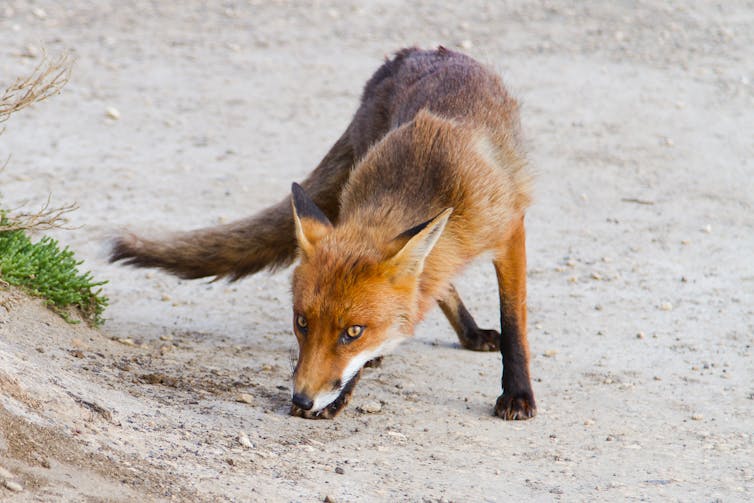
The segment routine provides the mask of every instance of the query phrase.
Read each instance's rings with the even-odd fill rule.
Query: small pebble
[[[117,340],[119,341],[118,342],[127,346],[136,346],[136,343],[130,338],[121,338]]]
[[[25,49],[21,54],[22,57],[31,58],[35,58],[39,55],[39,51],[36,47],[32,45],[28,45]]]
[[[641,331],[637,333],[636,336],[637,339],[644,339],[645,337],[645,335],[643,331]]]
[[[241,393],[237,396],[236,401],[243,403],[250,404],[252,404],[254,400],[252,395],[251,395],[247,393]]]
[[[339,466],[335,468],[335,472],[338,474],[343,475],[345,472],[343,468]]]
[[[166,302],[172,300],[172,298],[171,296],[167,294],[164,294],[161,296],[161,300]]]
[[[586,419],[583,423],[585,426],[590,426],[594,424],[594,421],[590,419]]]
[[[323,501],[325,503],[336,503],[336,500],[332,497],[330,495],[326,495]]]
[[[373,401],[365,402],[360,408],[363,412],[368,413],[376,413],[381,411],[382,405],[377,401]]]
[[[556,356],[557,352],[556,350],[550,349],[545,351],[544,350],[543,356],[550,358]]]
[[[672,310],[673,307],[671,303],[669,302],[664,302],[660,305],[660,309],[664,311],[668,311]]]
[[[4,482],[4,486],[8,489],[15,492],[19,492],[23,491],[23,487],[18,483],[14,481],[9,480],[5,480]]]
[[[120,117],[120,113],[116,108],[112,107],[107,107],[105,111],[105,115],[110,119],[114,120],[118,120]]]
[[[465,39],[460,42],[460,47],[467,50],[472,48],[473,47],[473,43],[471,40]]]
[[[591,278],[596,280],[600,280],[602,279],[602,275],[600,273],[596,272],[592,272],[591,274]]]
[[[711,225],[707,224],[701,231],[708,234],[712,232],[712,228]]]
[[[253,446],[248,436],[245,432],[240,432],[237,439],[239,443],[239,444],[248,449],[252,448]]]
[[[699,421],[703,420],[704,416],[701,414],[693,414],[691,417],[691,419],[695,421]]]

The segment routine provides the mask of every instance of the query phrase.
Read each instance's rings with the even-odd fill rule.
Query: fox
[[[387,58],[364,86],[359,106],[346,130],[304,181],[292,184],[290,196],[252,216],[231,223],[149,239],[130,232],[122,233],[112,244],[110,260],[132,266],[158,268],[185,279],[210,277],[237,280],[264,269],[276,270],[297,262],[292,274],[292,324],[299,351],[293,374],[290,415],[309,419],[332,419],[347,405],[365,366],[384,357],[413,335],[416,327],[435,305],[439,305],[463,348],[476,351],[500,351],[502,360],[501,393],[494,405],[494,415],[509,421],[534,418],[537,409],[530,379],[527,327],[525,214],[532,201],[532,177],[526,158],[518,102],[508,93],[499,75],[470,56],[439,46],[435,49],[404,48]],[[466,265],[483,255],[491,255],[498,285],[500,330],[479,328],[452,282]]]

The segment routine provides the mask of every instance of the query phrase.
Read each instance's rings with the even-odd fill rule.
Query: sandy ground
[[[0,476],[21,492],[0,487],[0,498],[15,501],[87,500],[294,501],[449,501],[560,500],[751,501],[754,497],[754,242],[754,3],[738,1],[656,2],[410,2],[206,2],[25,2],[0,2],[0,85],[33,68],[44,45],[51,54],[70,49],[78,57],[72,80],[60,97],[14,116],[0,140],[0,159],[13,155],[0,180],[4,206],[40,205],[50,192],[55,203],[79,202],[72,223],[80,228],[54,234],[77,251],[97,277],[110,280],[108,323],[99,331],[69,326],[39,304],[7,290],[0,297],[0,456]],[[500,356],[462,351],[446,321],[435,311],[401,350],[364,376],[348,409],[334,421],[309,421],[287,417],[293,340],[290,327],[289,272],[257,275],[235,284],[179,281],[164,274],[107,265],[105,240],[122,226],[149,232],[209,225],[245,216],[285,196],[292,180],[302,180],[348,123],[362,86],[387,53],[406,45],[434,46],[439,43],[464,50],[499,70],[521,101],[532,166],[538,171],[537,199],[528,216],[530,336],[539,416],[529,422],[505,422],[490,415],[499,390]],[[498,303],[490,264],[470,266],[457,285],[482,325],[495,326]],[[105,117],[108,106],[120,111],[119,121]],[[364,412],[370,402],[381,411]]]

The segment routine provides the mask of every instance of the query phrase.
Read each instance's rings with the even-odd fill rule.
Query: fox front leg
[[[526,300],[526,264],[525,231],[522,217],[520,222],[494,260],[500,295],[501,326],[500,349],[502,354],[503,368],[502,384],[503,392],[496,402],[495,414],[503,419],[512,420],[520,420],[532,418],[536,415],[536,405],[531,385],[529,369],[529,351],[526,328],[527,315]]]

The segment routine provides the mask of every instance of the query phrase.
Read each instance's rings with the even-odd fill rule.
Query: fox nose
[[[311,410],[313,406],[313,402],[310,398],[303,394],[299,393],[294,393],[292,399],[293,404],[300,408],[304,410]]]

